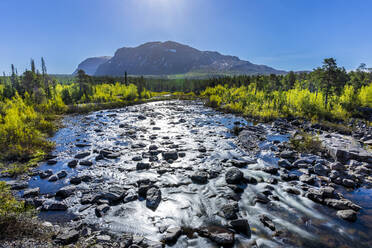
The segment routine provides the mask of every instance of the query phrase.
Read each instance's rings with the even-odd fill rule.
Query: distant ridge
[[[186,45],[171,41],[164,42],[149,42],[136,47],[124,47],[118,49],[113,57],[98,57],[86,59],[77,68],[85,70],[87,74],[101,76],[105,75],[114,76],[123,76],[125,71],[131,75],[154,75],[156,76],[192,73],[217,74],[245,74],[249,75],[260,74],[285,74],[287,71],[277,70],[269,66],[254,64],[248,61],[241,60],[235,56],[223,55],[217,52],[207,51],[201,51]]]
[[[74,74],[76,74],[78,70],[82,69],[83,70],[84,70],[86,74],[90,75],[94,75],[98,67],[102,64],[106,62],[112,58],[111,56],[104,56],[100,57],[95,57],[89,58],[80,63],[77,68],[73,73]]]

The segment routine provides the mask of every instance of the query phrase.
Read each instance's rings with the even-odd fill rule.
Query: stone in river
[[[260,221],[264,224],[264,226],[268,227],[270,230],[275,231],[275,226],[271,219],[267,216],[262,214],[262,215],[259,216]]]
[[[160,189],[156,188],[157,187],[153,187],[149,189],[148,188],[146,195],[146,206],[151,209],[154,210],[157,208],[160,203],[161,199],[161,193]]]
[[[38,196],[40,192],[40,188],[36,187],[38,188],[33,188],[25,190],[23,196],[23,197],[28,198],[26,197],[31,197]]]
[[[90,152],[83,152],[85,153],[80,153],[76,155],[75,154],[75,158],[79,159],[84,158],[90,155]]]
[[[208,173],[204,171],[199,171],[195,172],[192,176],[191,174],[191,180],[196,183],[200,184],[204,184],[208,182]]]
[[[238,184],[242,182],[244,174],[243,173],[243,172],[236,168],[231,168],[226,172],[225,177],[226,182],[230,184]]]
[[[352,222],[356,221],[357,215],[357,214],[354,210],[350,210],[351,209],[347,210],[341,210],[337,211],[336,215],[341,218],[346,220]]]

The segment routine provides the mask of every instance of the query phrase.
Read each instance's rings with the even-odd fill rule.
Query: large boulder
[[[61,198],[64,199],[70,196],[75,193],[76,187],[72,185],[67,186],[63,187],[56,192],[56,196]]]
[[[161,193],[160,189],[159,189],[155,187],[151,187],[151,188],[147,190],[146,197],[146,206],[151,209],[154,210],[157,208],[161,201]]]
[[[225,177],[226,182],[230,184],[240,184],[243,180],[244,176],[243,172],[236,168],[231,168],[226,172]]]

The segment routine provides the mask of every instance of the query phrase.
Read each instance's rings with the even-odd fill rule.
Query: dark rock
[[[243,172],[236,168],[231,168],[226,172],[225,177],[226,182],[230,184],[238,184],[242,182],[244,176]]]
[[[78,162],[78,160],[73,160],[69,162],[68,163],[67,165],[69,166],[67,167],[74,168],[77,166]]]
[[[224,218],[226,218],[228,220],[232,220],[237,218],[237,214],[239,211],[239,207],[237,202],[232,202],[234,203],[228,203],[222,206],[221,211],[222,214]]]
[[[28,183],[24,181],[7,181],[6,183],[9,187],[10,185],[11,190],[20,190],[24,189],[28,187]]]
[[[84,161],[80,161],[79,164],[85,166],[92,166],[93,164],[93,162],[86,160],[82,160]]]
[[[199,234],[204,237],[208,237],[209,239],[213,241],[217,244],[223,246],[233,245],[235,241],[235,237],[234,233],[226,228],[218,226],[209,226],[209,227],[199,230]]]
[[[38,186],[37,188],[33,188],[25,190],[24,191],[23,197],[25,198],[30,197],[34,197],[39,195],[40,193],[40,189]]]
[[[258,202],[265,204],[266,204],[271,201],[270,200],[266,195],[265,195],[261,193],[258,193],[256,196],[254,201],[255,203]]]
[[[140,120],[145,120],[147,118],[143,115],[139,115],[137,118]]]
[[[161,193],[160,189],[156,188],[157,187],[153,187],[149,189],[148,188],[146,195],[146,206],[151,209],[154,210],[157,208],[161,201]]]
[[[75,192],[76,188],[75,186],[71,185],[63,187],[56,192],[56,196],[61,198],[64,199],[70,196]]]
[[[136,156],[132,158],[132,161],[141,161],[142,159],[142,157],[140,156]]]
[[[313,175],[309,176],[309,175],[304,174],[300,176],[299,179],[301,182],[306,183],[310,185],[313,185],[315,182],[316,177]]]
[[[146,163],[141,162],[137,163],[136,168],[136,170],[143,170],[150,169],[151,165],[150,167],[150,163]]]
[[[346,178],[342,180],[342,185],[344,185],[346,187],[350,188],[354,188],[356,187],[356,183],[352,180],[350,179],[346,179]]]
[[[162,155],[165,160],[176,160],[178,159],[178,155],[177,151],[166,151],[168,152],[163,152]]]
[[[155,145],[150,145],[149,148],[150,151],[156,150],[159,148]]]
[[[361,207],[346,199],[334,199],[326,198],[325,200],[324,198],[324,202],[327,206],[340,210],[345,210],[352,209],[356,211],[358,211],[362,208]]]
[[[238,219],[230,221],[230,225],[236,232],[240,233],[249,237],[251,236],[251,231],[250,226],[248,222],[248,220],[244,219]]]
[[[82,181],[80,177],[76,176],[77,177],[73,177],[70,179],[70,183],[72,184],[75,184],[76,185],[81,183]]]
[[[272,230],[273,231],[275,231],[275,226],[271,219],[268,216],[264,215],[260,215],[259,218],[260,220],[264,225],[265,226]]]
[[[168,228],[163,238],[163,241],[167,244],[175,244],[182,233],[182,229],[179,227],[170,227],[172,228]]]
[[[290,194],[300,195],[301,194],[300,190],[299,190],[295,188],[286,188],[285,191]]]
[[[343,219],[351,222],[355,222],[357,218],[357,213],[353,210],[340,210],[336,212],[337,216]]]
[[[49,169],[48,170],[42,171],[39,176],[41,177],[39,178],[43,178],[42,179],[50,177],[53,173],[53,171]]]
[[[125,197],[124,198],[123,202],[126,203],[137,200],[138,199],[137,192],[133,189],[129,189],[126,193]]]
[[[87,157],[90,155],[90,152],[86,152],[82,153],[75,155],[75,158],[80,159]]]
[[[270,166],[262,168],[262,172],[263,171],[270,174],[274,175],[277,174],[278,170],[278,169],[277,167]]]
[[[328,168],[319,163],[317,163],[313,168],[315,174],[322,176],[326,176],[328,174],[329,170]]]
[[[63,245],[68,245],[77,242],[79,238],[79,232],[73,229],[66,231],[61,233],[57,235],[56,240],[57,243]]]
[[[278,164],[278,166],[282,167],[289,170],[292,169],[292,165],[288,160],[284,159],[279,159]]]
[[[51,175],[53,176],[49,177],[48,181],[50,182],[54,182],[58,180],[58,176],[56,175]]]
[[[107,204],[103,204],[98,206],[97,206],[95,210],[95,213],[97,217],[102,217],[110,208],[111,207]]]
[[[63,170],[59,172],[58,171],[57,175],[59,179],[63,178],[67,176],[67,172],[64,170]]]
[[[68,209],[67,205],[63,202],[52,200],[48,200],[43,203],[42,208],[43,211],[64,211]]]
[[[208,173],[204,171],[198,171],[196,172],[191,176],[191,180],[196,183],[201,184],[206,184],[208,181]]]

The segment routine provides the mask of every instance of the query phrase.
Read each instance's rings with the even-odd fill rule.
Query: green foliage
[[[318,154],[319,152],[323,152],[324,150],[322,143],[319,139],[318,137],[303,132],[299,134],[298,134],[294,137],[290,139],[290,144],[293,149],[299,152],[315,154]]]
[[[52,144],[45,140],[45,135],[42,133],[50,129],[51,124],[47,121],[45,119],[42,114],[36,112],[32,106],[27,105],[25,101],[17,94],[14,98],[6,100],[5,102],[0,105],[0,153],[1,159],[9,159],[19,161],[24,161],[30,159],[36,153],[41,150],[48,150],[52,148]]]
[[[325,96],[322,92],[312,92],[308,89],[304,89],[297,85],[296,88],[285,91],[273,91],[269,92],[258,90],[256,85],[252,84],[247,87],[243,86],[238,88],[219,85],[215,87],[209,87],[200,95],[208,97],[210,105],[217,108],[224,102],[224,108],[231,111],[241,113],[253,117],[265,120],[269,120],[279,117],[295,116],[315,120],[347,120],[359,106],[371,106],[371,95],[372,83],[368,86],[363,86],[358,95],[352,86],[346,85],[342,91],[340,96],[333,94],[329,96],[329,107],[324,106]]]

